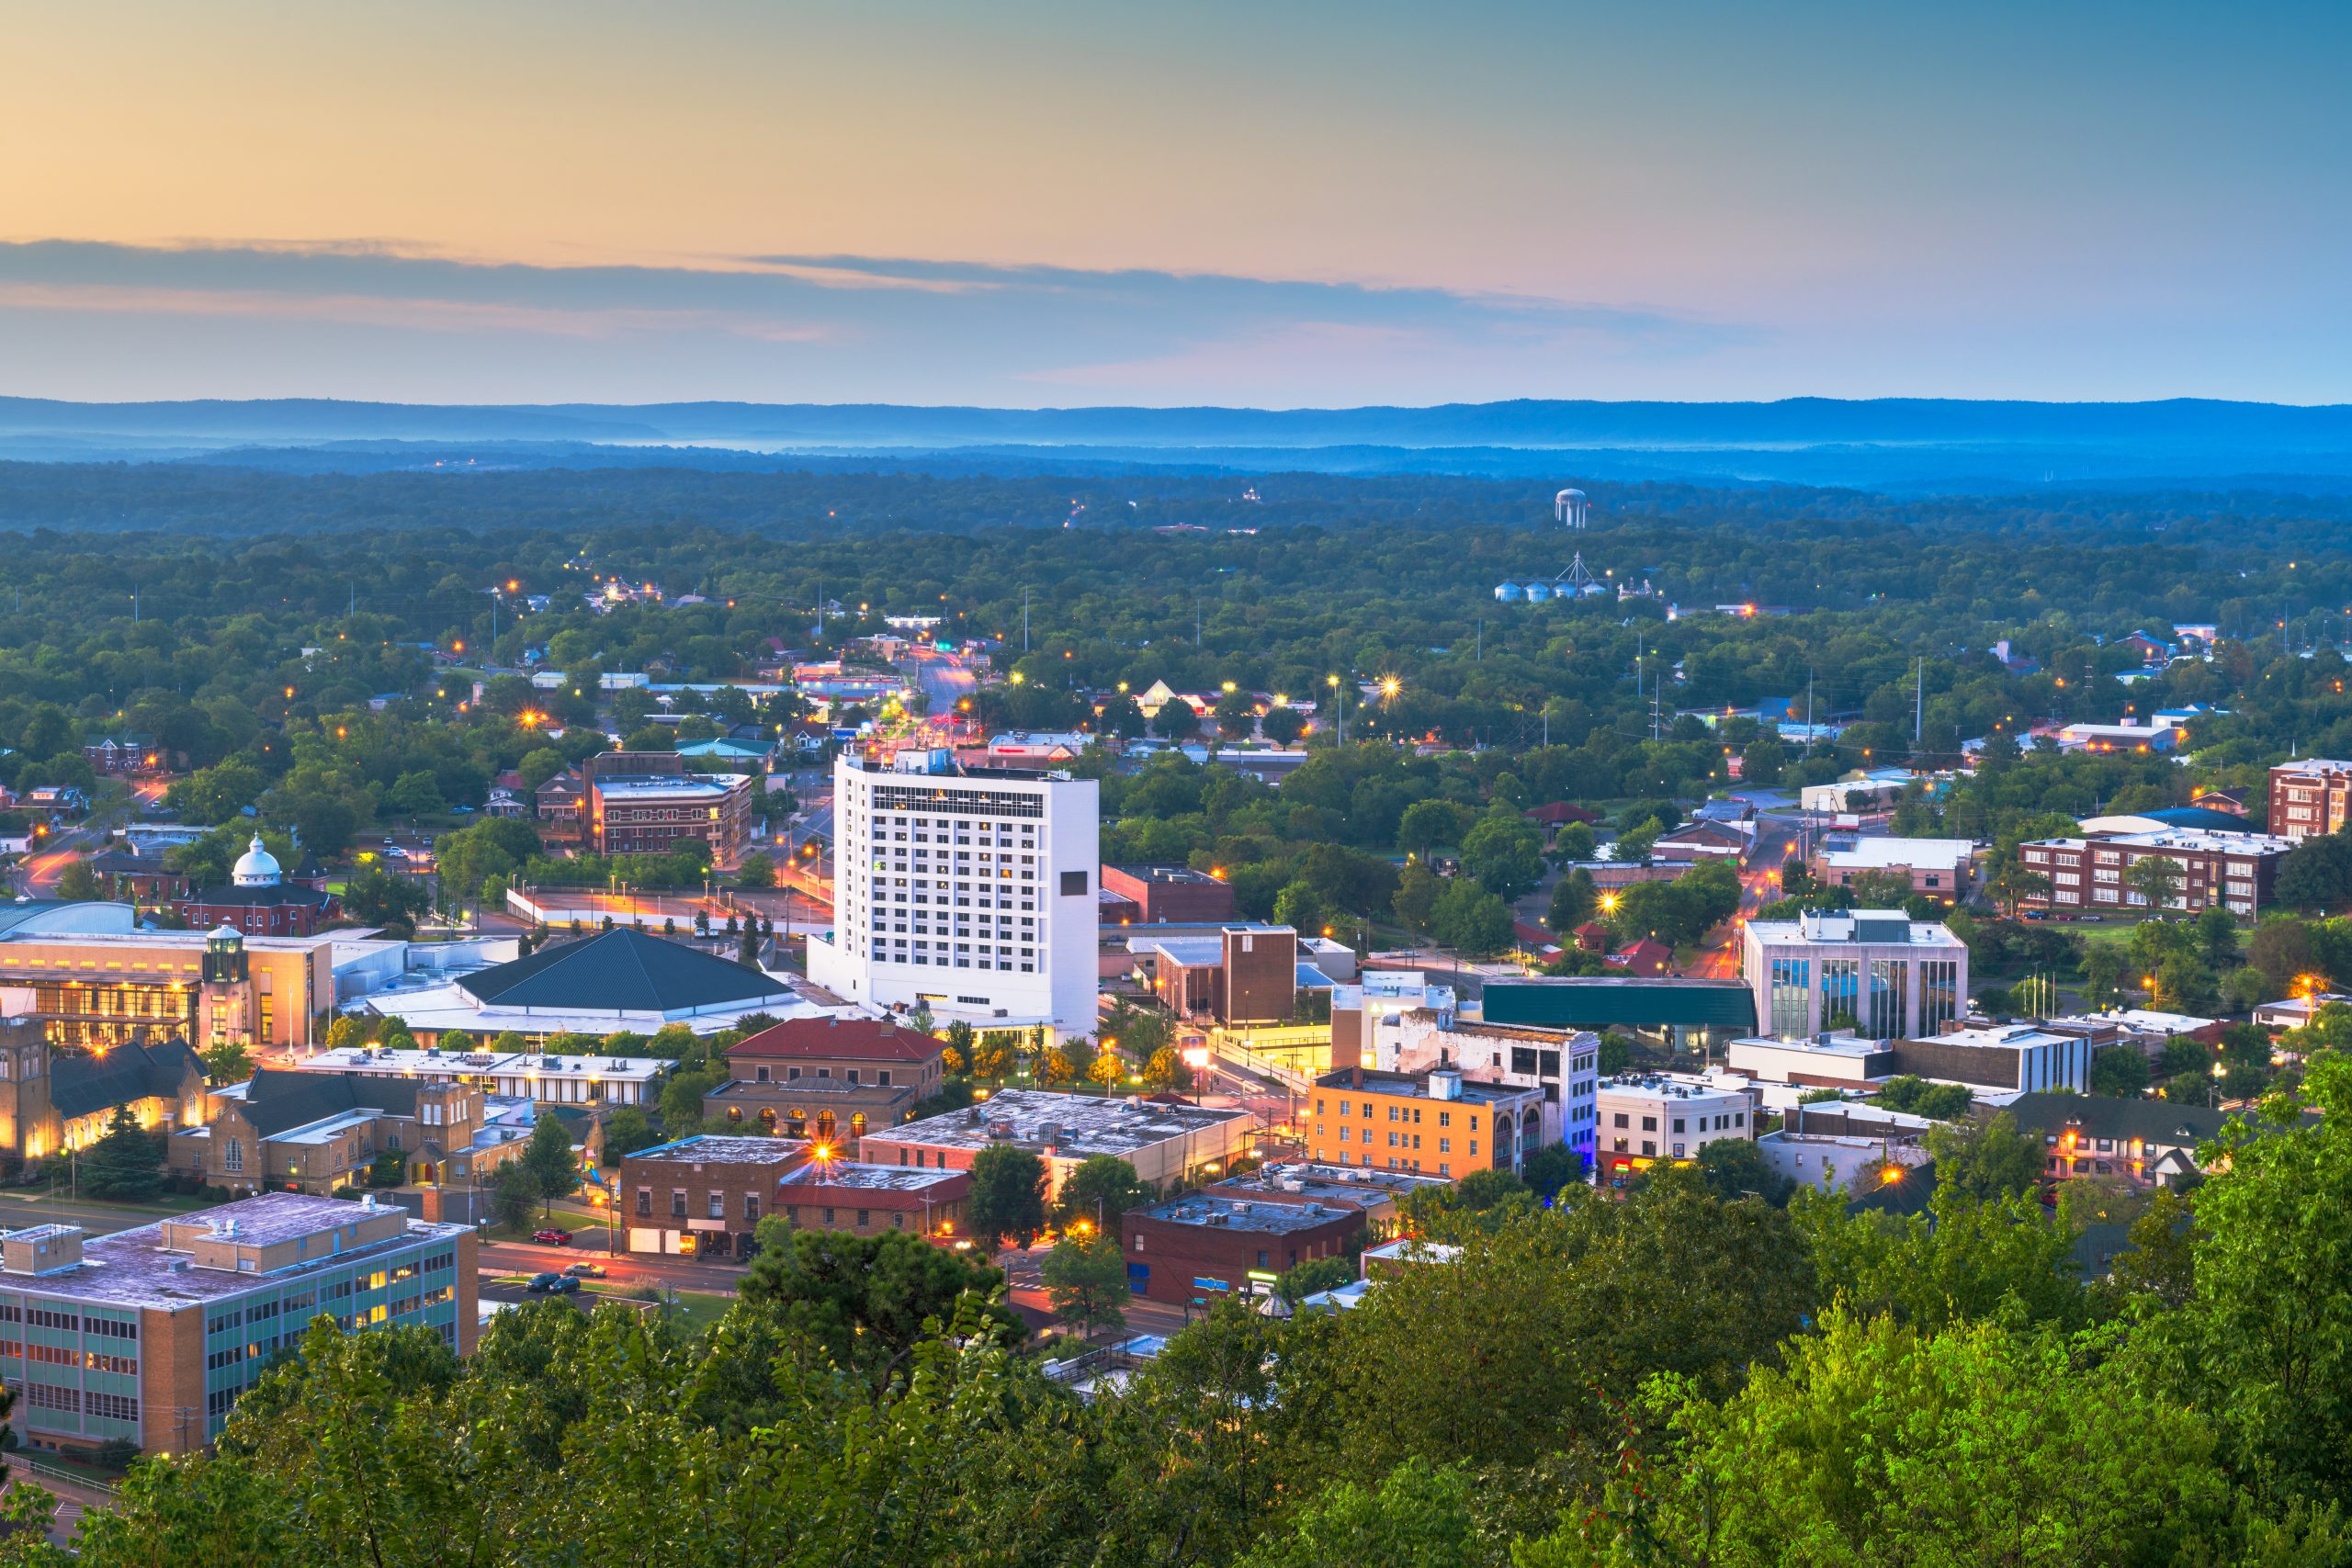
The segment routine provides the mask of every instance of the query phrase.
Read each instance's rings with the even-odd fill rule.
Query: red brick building
[[[1344,1256],[1365,1230],[1364,1210],[1351,1205],[1244,1200],[1200,1193],[1126,1213],[1121,1219],[1122,1243],[1131,1293],[1179,1305],[1266,1294],[1279,1275],[1312,1258]]]
[[[174,908],[192,928],[215,929],[224,926],[248,935],[307,936],[343,916],[339,902],[332,893],[286,878],[277,859],[267,852],[259,834],[254,835],[247,852],[233,865],[231,886],[191,890],[174,901]]]
[[[971,1180],[968,1171],[918,1168],[841,1161],[812,1161],[793,1170],[779,1183],[776,1197],[778,1211],[790,1226],[866,1235],[898,1229],[937,1239],[952,1239],[965,1235],[964,1214]]]
[[[1229,920],[1235,912],[1233,889],[1226,881],[1181,865],[1104,865],[1101,868],[1100,886],[1104,894],[1124,898],[1137,909],[1136,923],[1207,923]]]
[[[2218,905],[2246,919],[2272,900],[2277,866],[2292,845],[2282,836],[2169,829],[2097,840],[2060,839],[2027,842],[2019,847],[2023,866],[2048,878],[2050,888],[2023,900],[2028,906],[2053,909],[2128,912],[2148,908],[2146,897],[2132,890],[2125,874],[2143,859],[2167,859],[2180,867],[2172,908],[2193,913]]]
[[[2267,827],[2269,834],[2293,841],[2338,831],[2352,818],[2352,761],[2310,759],[2274,766],[2269,773],[2267,794]]]

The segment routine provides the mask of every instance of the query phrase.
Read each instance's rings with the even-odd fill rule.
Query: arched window
[[[861,1138],[865,1135],[866,1128],[866,1117],[863,1111],[853,1114],[851,1121],[851,1136]]]

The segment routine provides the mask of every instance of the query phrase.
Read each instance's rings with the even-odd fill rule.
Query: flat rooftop
[[[1916,945],[1959,950],[1966,945],[1942,923],[1913,920],[1902,910],[1804,911],[1796,920],[1752,921],[1747,928],[1752,939],[1765,945],[1799,942],[1871,945]]]
[[[1932,866],[1956,866],[1968,862],[1973,852],[1973,842],[1964,840],[1906,838],[1871,836],[1824,848],[1820,857],[1831,868],[1852,869]]]
[[[1175,1200],[1129,1212],[1138,1217],[1173,1224],[1227,1229],[1255,1234],[1291,1234],[1327,1225],[1346,1214],[1361,1213],[1352,1207],[1326,1208],[1316,1202],[1297,1203],[1259,1201],[1197,1193]]]
[[[1626,1096],[1653,1097],[1662,1100],[1690,1100],[1712,1097],[1746,1099],[1746,1079],[1714,1081],[1659,1074],[1656,1075],[1631,1075],[1600,1079],[1597,1092]]]
[[[2074,1043],[2075,1036],[2056,1034],[2030,1024],[2009,1024],[1973,1028],[1959,1028],[1936,1035],[1920,1037],[1921,1043],[1985,1049],[2011,1049]]]
[[[1448,1178],[1403,1171],[1301,1162],[1283,1162],[1224,1179],[1206,1190],[1216,1194],[1283,1193],[1296,1197],[1370,1205],[1404,1197],[1415,1191],[1452,1185]]]
[[[161,1223],[107,1235],[85,1237],[81,1265],[41,1275],[0,1274],[0,1289],[125,1309],[182,1310],[275,1288],[426,1243],[456,1239],[472,1227],[458,1224],[428,1223],[410,1218],[401,1233],[373,1244],[346,1248],[263,1274],[193,1266],[188,1252],[164,1250],[164,1224]],[[173,1219],[174,1225],[234,1220],[241,1245],[265,1247],[397,1211],[368,1210],[352,1201],[281,1192],[265,1194]]]
[[[853,1162],[811,1161],[780,1179],[780,1187],[920,1193],[950,1184],[969,1182],[969,1172]]]
[[[700,1134],[644,1149],[625,1157],[631,1160],[678,1163],[720,1163],[789,1166],[808,1160],[810,1145],[801,1139]]]
[[[1846,1034],[1836,1034],[1826,1037],[1805,1037],[1789,1041],[1769,1036],[1736,1039],[1730,1043],[1730,1049],[1752,1048],[1806,1053],[1825,1056],[1863,1058],[1886,1052],[1890,1048],[1882,1042]]]
[[[683,775],[614,775],[596,778],[595,790],[601,795],[624,799],[650,800],[674,797],[695,798],[716,798],[730,794],[734,786],[719,783],[706,775],[688,774]],[[729,775],[748,779],[749,775]]]
[[[1183,865],[1163,864],[1114,864],[1105,867],[1135,880],[1157,885],[1222,886],[1222,880]]]
[[[1433,1103],[1463,1103],[1481,1107],[1516,1100],[1541,1092],[1535,1089],[1492,1084],[1464,1077],[1460,1080],[1457,1092],[1443,1095],[1431,1091],[1431,1074],[1404,1074],[1364,1069],[1341,1068],[1317,1077],[1316,1087],[1430,1100]]]
[[[1236,1122],[1254,1123],[1252,1113],[1244,1109],[1204,1107],[1145,1100],[1057,1094],[1038,1090],[1005,1089],[974,1107],[868,1134],[865,1141],[977,1150],[998,1143],[1042,1149],[1045,1128],[1057,1128],[1055,1145],[1062,1158],[1081,1158],[1097,1154],[1120,1155]]]
[[[322,1052],[293,1064],[302,1070],[390,1076],[428,1076],[435,1074],[518,1074],[552,1078],[610,1079],[651,1081],[671,1066],[667,1058],[555,1055],[534,1053],[456,1052],[429,1049],[384,1049],[371,1052],[360,1046]]]

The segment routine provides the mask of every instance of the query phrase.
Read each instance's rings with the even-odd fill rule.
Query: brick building
[[[1443,1068],[1411,1075],[1351,1067],[1317,1077],[1304,1128],[1310,1158],[1319,1163],[1368,1166],[1457,1179],[1479,1168],[1518,1171],[1525,1156],[1544,1142],[1543,1089],[1467,1080],[1458,1069]]]
[[[1754,1108],[1746,1090],[1686,1075],[1657,1074],[1602,1080],[1595,1094],[1600,1127],[1595,1162],[1598,1179],[1620,1185],[1633,1174],[1658,1164],[1690,1165],[1705,1144],[1725,1138],[1753,1141]]]
[[[811,1156],[811,1145],[797,1139],[703,1134],[642,1150],[624,1157],[618,1183],[621,1212],[629,1252],[736,1259],[751,1258],[757,1250],[756,1231],[761,1220],[773,1213],[779,1182]]]
[[[2269,772],[2267,789],[2267,827],[2269,834],[2292,841],[2339,831],[2352,817],[2352,761],[2313,758],[2276,765]]]
[[[461,1355],[470,1355],[478,1334],[477,1243],[471,1227],[410,1220],[401,1211],[374,1203],[273,1193],[112,1235],[88,1237],[75,1225],[44,1224],[0,1235],[0,1375],[18,1396],[11,1424],[34,1449],[85,1449],[123,1438],[151,1452],[189,1452],[211,1443],[244,1390],[322,1314],[346,1332],[415,1325],[434,1330]]]
[[[937,1090],[944,1077],[943,1042],[932,1035],[881,1021],[829,1017],[789,1020],[752,1035],[722,1053],[729,1078],[705,1097],[703,1115],[729,1124],[853,1149],[871,1127],[888,1128],[903,1121],[915,1104]]]
[[[202,1062],[184,1041],[128,1042],[100,1052],[52,1047],[40,1024],[14,1021],[0,1026],[0,1148],[27,1160],[42,1159],[69,1149],[86,1147],[106,1134],[116,1108],[128,1108],[141,1127],[168,1129],[201,1124],[210,1100]]]
[[[1125,898],[1137,908],[1136,923],[1206,923],[1230,920],[1235,911],[1233,889],[1225,880],[1180,865],[1104,865],[1101,869],[1101,886],[1105,893]]]
[[[491,1095],[475,1084],[264,1068],[245,1083],[215,1092],[209,1122],[177,1131],[168,1142],[167,1163],[174,1173],[198,1177],[209,1185],[242,1190],[288,1190],[323,1194],[363,1182],[372,1163],[385,1153],[401,1156],[401,1180],[426,1185],[486,1183],[496,1168],[523,1155],[536,1122],[528,1100]]]
[[[811,1160],[788,1172],[779,1182],[775,1194],[776,1210],[790,1226],[866,1235],[899,1229],[934,1238],[953,1238],[965,1234],[964,1213],[971,1182],[967,1171],[926,1169],[840,1160]]]
[[[1155,998],[1181,1019],[1208,1019],[1224,1025],[1280,1022],[1296,1012],[1302,954],[1298,933],[1287,926],[1233,925],[1210,932],[1134,938],[1128,945],[1146,968]]]
[[[1127,1213],[1121,1217],[1122,1242],[1131,1293],[1174,1304],[1213,1304],[1216,1300],[1265,1294],[1281,1274],[1312,1258],[1344,1256],[1365,1229],[1365,1212],[1351,1205],[1327,1205],[1314,1200],[1294,1203],[1198,1193]]]
[[[587,847],[596,854],[667,853],[680,839],[707,843],[715,867],[729,868],[741,859],[750,842],[752,806],[760,780],[750,774],[608,775],[592,775],[585,798]]]
[[[288,878],[256,832],[246,852],[233,864],[230,886],[188,890],[174,901],[174,909],[194,929],[225,928],[243,934],[269,936],[307,936],[342,917],[337,897],[316,886]]]
[[[2140,860],[2167,859],[2178,867],[2176,896],[2167,908],[2194,913],[2217,905],[2248,919],[2272,899],[2278,864],[2293,846],[2291,839],[2257,834],[2168,829],[2092,840],[2070,838],[2029,841],[2018,848],[2023,865],[2049,878],[2050,887],[2023,900],[2028,906],[2051,909],[2130,912],[2149,908],[2147,897],[2131,887],[2127,874]]]
[[[860,1156],[868,1163],[967,1171],[981,1149],[1003,1145],[1039,1155],[1047,1168],[1050,1197],[1079,1165],[1094,1155],[1112,1155],[1128,1161],[1145,1183],[1157,1187],[1219,1172],[1225,1165],[1254,1149],[1258,1122],[1247,1109],[1204,1107],[1168,1097],[1114,1099],[1026,1089],[1003,1089],[980,1105],[869,1134],[860,1144]]]

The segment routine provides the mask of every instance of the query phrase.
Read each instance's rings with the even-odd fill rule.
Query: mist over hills
[[[1945,400],[1791,400],[1753,404],[1544,400],[1351,409],[1141,408],[1001,409],[865,404],[431,405],[299,400],[110,403],[0,397],[0,458],[34,461],[200,461],[310,471],[666,466],[756,471],[824,459],[1045,472],[1141,468],[1245,472],[1407,473],[1742,484],[1784,483],[1933,492],[2150,484],[2340,491],[2352,485],[2352,409],[2187,400],[2133,403],[2053,403]]]

